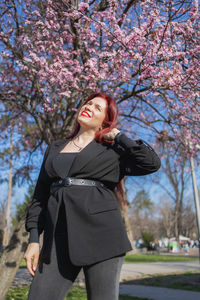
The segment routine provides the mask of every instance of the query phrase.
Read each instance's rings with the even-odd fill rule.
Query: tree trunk
[[[12,140],[13,128],[11,124],[10,141],[10,155],[9,172],[8,189],[8,195],[6,211],[6,225],[3,236],[3,243],[2,241],[3,248],[7,246],[9,242],[10,226],[10,208],[11,204],[12,188],[12,181],[13,157],[13,138]]]
[[[179,209],[175,208],[175,213],[174,228],[174,234],[176,238],[177,241],[178,239],[179,234],[178,231],[178,210]]]
[[[176,189],[176,197],[175,214],[175,229],[174,227],[175,232],[175,236],[177,241],[179,241],[179,236],[181,232],[180,229],[181,229],[180,226],[182,216],[181,201],[178,189],[178,186]]]
[[[132,241],[133,243],[133,234],[131,229],[131,225],[128,216],[128,202],[126,193],[125,184],[125,179],[123,179],[121,180],[123,191],[123,196],[126,201],[126,205],[122,200],[122,196],[118,193],[115,193],[116,197],[118,198],[118,202],[120,206],[122,217],[126,230],[127,234],[133,248],[133,251],[135,251],[134,247]]]
[[[18,227],[14,232],[10,240],[9,245],[5,248],[3,253],[0,259],[0,274],[4,274],[1,276],[0,285],[0,300],[4,300],[9,289],[13,281],[20,264],[22,260],[28,244],[28,234],[25,230],[24,222],[25,224],[24,217],[19,223]]]

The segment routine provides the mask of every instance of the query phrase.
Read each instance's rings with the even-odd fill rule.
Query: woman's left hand
[[[113,128],[112,130],[104,135],[104,139],[109,140],[114,140],[114,139],[117,134],[118,133],[121,131],[116,128]]]

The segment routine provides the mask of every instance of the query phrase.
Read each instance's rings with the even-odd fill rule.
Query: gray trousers
[[[84,272],[87,295],[87,300],[118,300],[119,294],[119,284],[121,268],[125,257],[125,253],[109,259],[86,266],[76,266],[72,264],[68,252],[67,238],[66,231],[63,233],[64,228],[63,223],[64,220],[60,213],[58,220],[59,220],[57,225],[51,253],[51,260],[50,264],[46,264],[40,260],[31,284],[28,297],[28,300],[63,300],[72,286],[82,267]]]

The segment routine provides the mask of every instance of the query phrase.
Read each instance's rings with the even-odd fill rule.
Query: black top
[[[74,159],[78,152],[61,152],[63,153],[59,153],[54,159],[54,165],[59,171],[60,177],[63,178],[67,177],[69,171]],[[30,230],[29,243],[34,242],[39,242],[39,236],[38,231],[35,227]]]
[[[59,169],[58,173],[62,179],[68,176],[68,173],[72,164],[74,159],[78,152],[71,152],[73,153],[65,152],[67,153],[64,152],[60,153],[53,159],[54,161],[54,166],[58,171]]]

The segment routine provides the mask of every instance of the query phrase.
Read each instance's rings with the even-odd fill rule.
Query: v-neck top
[[[59,153],[54,159],[54,168],[55,166],[57,171],[58,169],[59,176],[62,178],[64,178],[68,176],[68,173],[73,162],[76,156],[79,152],[61,152],[63,153]]]

